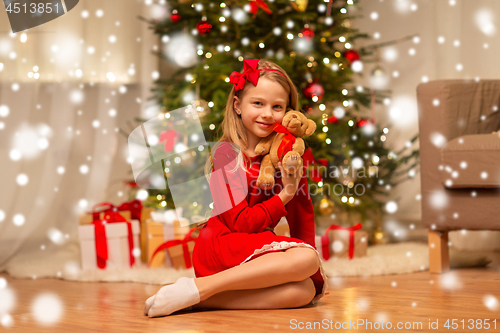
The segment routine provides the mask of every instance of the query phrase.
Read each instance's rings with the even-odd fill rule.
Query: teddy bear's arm
[[[272,163],[270,155],[268,154],[269,155],[265,155],[261,162],[261,165],[258,178],[256,184],[259,188],[266,190],[270,189],[274,186],[275,182],[274,176],[275,174],[275,168]]]
[[[255,154],[258,155],[263,155],[268,154],[271,148],[274,139],[277,133],[276,132],[272,132],[271,134],[266,137],[261,139],[257,145],[255,149]]]
[[[304,142],[302,138],[296,138],[294,145],[292,147],[292,151],[298,152],[301,157],[303,155],[305,150],[305,146]]]

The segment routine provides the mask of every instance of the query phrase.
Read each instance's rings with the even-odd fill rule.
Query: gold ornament
[[[350,28],[351,27],[351,23],[349,19],[344,19],[346,20],[343,20],[341,24],[342,26],[342,27],[346,28]]]
[[[199,99],[195,99],[191,104],[197,111],[198,116],[201,117],[205,116],[206,114],[210,113],[211,110],[209,106],[207,101]]]
[[[319,204],[319,212],[323,215],[327,215],[332,213],[335,205],[334,202],[327,197],[326,196],[322,198]]]
[[[382,226],[382,215],[380,210],[378,210],[377,213],[377,219],[376,217],[377,227],[375,231],[374,230],[373,239],[373,244],[377,245],[381,244],[385,244],[388,242],[388,238],[387,233],[383,231]]]
[[[183,166],[188,166],[192,165],[195,159],[196,153],[193,151],[188,151],[190,150],[186,151],[180,155],[181,160],[180,163]]]
[[[293,8],[297,11],[304,12],[306,9],[308,4],[308,0],[294,0],[296,1],[291,1],[291,4]]]
[[[387,234],[383,231],[381,227],[376,227],[378,228],[374,231],[373,238],[373,244],[377,245],[382,244],[386,244],[388,240],[387,238]]]

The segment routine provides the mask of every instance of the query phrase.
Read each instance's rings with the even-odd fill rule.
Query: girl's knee
[[[304,273],[304,278],[311,276],[315,274],[319,267],[319,259],[317,253],[313,249],[307,248],[293,248],[289,250],[291,255],[293,259],[289,261],[292,265],[291,269],[300,272]]]

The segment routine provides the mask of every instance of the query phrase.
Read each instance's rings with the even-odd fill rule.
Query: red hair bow
[[[250,12],[253,13],[253,18],[255,18],[257,14],[259,7],[263,10],[268,14],[271,14],[272,12],[264,1],[260,0],[254,0],[250,1]]]
[[[268,68],[257,69],[259,61],[258,59],[250,59],[248,60],[244,60],[244,72],[240,73],[236,71],[233,71],[230,76],[230,83],[234,84],[236,93],[244,88],[246,81],[247,80],[255,86],[257,86],[258,81],[259,77],[259,71],[266,70],[270,71],[274,71],[286,78],[287,77],[277,70]]]
[[[235,92],[243,89],[245,85],[246,80],[250,81],[254,86],[257,86],[259,75],[259,70],[257,69],[259,60],[257,59],[253,59],[249,60],[244,60],[244,72],[242,73],[235,71],[230,75],[230,83],[235,84]]]

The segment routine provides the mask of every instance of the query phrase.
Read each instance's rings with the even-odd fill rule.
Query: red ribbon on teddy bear
[[[287,152],[291,151],[296,140],[295,136],[288,131],[282,124],[276,124],[273,130],[278,133],[282,133],[286,134],[279,146],[278,149],[277,154],[280,161],[281,163],[284,156]]]

